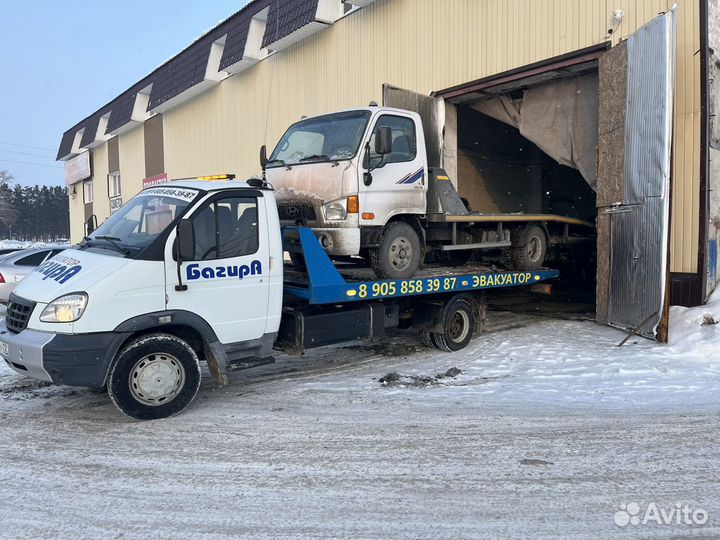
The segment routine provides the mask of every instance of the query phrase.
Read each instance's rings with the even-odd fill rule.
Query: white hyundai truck
[[[420,115],[411,111],[372,105],[303,119],[288,128],[267,160],[267,179],[276,189],[281,225],[303,225],[312,229],[327,252],[334,258],[358,256],[365,258],[378,278],[411,278],[424,260],[459,265],[466,263],[474,251],[506,249],[514,268],[526,271],[543,267],[550,245],[593,241],[594,224],[572,217],[548,214],[486,214],[473,212],[458,194],[445,171],[428,163],[424,130]],[[302,267],[302,258],[295,256],[292,260]]]
[[[134,419],[162,418],[178,413],[190,404],[199,389],[202,360],[219,384],[227,383],[227,372],[272,362],[273,348],[300,355],[306,349],[365,338],[379,338],[389,327],[417,327],[424,342],[449,352],[464,348],[485,321],[484,289],[526,286],[558,276],[557,270],[501,271],[484,266],[467,266],[460,271],[440,266],[411,279],[376,280],[362,267],[332,263],[311,230],[301,227],[281,228],[274,191],[263,181],[220,181],[227,177],[205,177],[148,188],[130,200],[80,243],[45,262],[27,277],[12,294],[5,319],[0,321],[0,356],[17,373],[57,384],[101,388],[106,387],[115,406]],[[302,255],[307,268],[301,273],[284,267],[285,251]]]

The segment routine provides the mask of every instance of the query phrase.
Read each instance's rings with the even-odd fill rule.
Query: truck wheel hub
[[[173,400],[180,392],[184,385],[185,379],[185,372],[183,366],[174,356],[162,353],[146,355],[136,363],[130,373],[129,384],[133,396],[137,401],[150,406],[160,406]]]
[[[534,236],[528,241],[528,256],[530,260],[534,262],[538,261],[541,255],[542,249],[542,242],[538,237]]]
[[[394,268],[399,270],[403,270],[408,267],[412,259],[412,246],[406,238],[400,237],[393,242],[390,247],[390,261]]]

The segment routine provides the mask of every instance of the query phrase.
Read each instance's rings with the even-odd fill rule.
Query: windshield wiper
[[[300,162],[308,161],[313,160],[329,160],[328,156],[324,155],[320,155],[314,154],[316,155],[312,155],[301,158],[299,161]]]
[[[286,164],[285,163],[284,160],[280,159],[274,159],[267,161],[266,165],[274,164],[276,163],[282,165]]]
[[[94,240],[94,239],[107,241],[115,247],[119,251],[126,255],[130,255],[130,251],[119,243],[122,240],[118,237],[103,235],[93,237],[88,240]]]

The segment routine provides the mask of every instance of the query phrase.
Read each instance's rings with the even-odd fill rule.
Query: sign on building
[[[143,189],[166,183],[168,182],[168,177],[166,173],[162,173],[164,174],[157,175],[143,179]]]
[[[90,178],[92,174],[91,169],[90,156],[90,152],[87,151],[65,162],[65,177],[66,185],[70,186],[76,183],[84,180]]]

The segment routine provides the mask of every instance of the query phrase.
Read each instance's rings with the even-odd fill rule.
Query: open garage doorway
[[[573,255],[581,264],[568,262],[565,273],[569,278],[575,272],[595,274],[595,320],[653,339],[667,342],[669,213],[676,35],[676,10],[670,9],[612,48],[607,43],[443,90],[428,96],[386,85],[383,90],[383,104],[417,111],[423,117],[429,165],[445,169],[460,193],[478,210],[502,206],[503,210],[523,213],[550,208],[565,212],[594,214],[596,226],[595,258]],[[575,100],[564,85],[586,97],[594,92],[594,100]],[[593,289],[587,280],[583,283],[586,291]],[[591,210],[594,193],[596,211]]]
[[[478,103],[468,103],[457,106],[457,189],[473,211],[491,214],[495,213],[548,214],[575,218],[595,224],[597,215],[595,191],[577,168],[559,162],[521,134],[520,129],[482,112],[489,105],[491,110],[493,102],[486,100]],[[519,296],[499,295],[506,307],[516,307],[521,310],[542,308],[560,316],[595,319],[596,291],[596,244],[593,230],[582,230],[583,235],[549,244],[546,266],[560,270],[560,278],[553,286],[552,296],[542,296],[523,294]],[[516,103],[522,100],[524,90],[516,90],[503,97]],[[595,123],[597,118],[597,105],[595,105]]]

